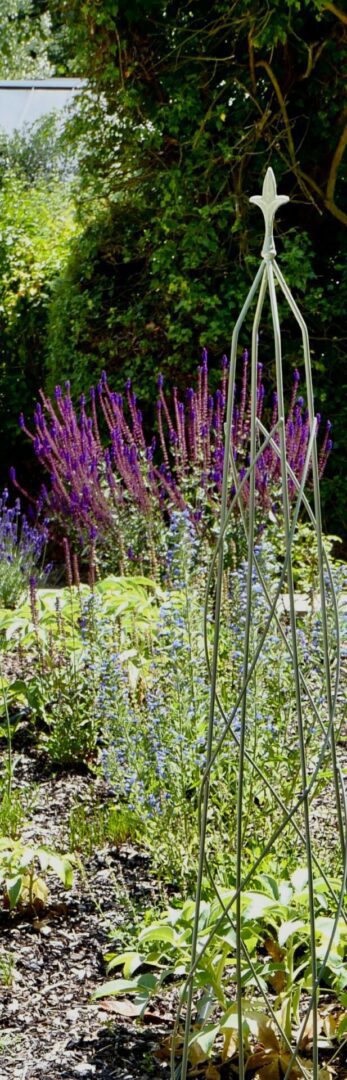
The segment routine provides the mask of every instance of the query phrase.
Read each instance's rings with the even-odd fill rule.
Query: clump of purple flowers
[[[19,498],[11,508],[8,504],[8,492],[5,488],[0,498],[0,605],[7,607],[14,608],[33,576],[37,577],[39,564],[43,559],[44,552],[48,537],[48,531],[46,526],[38,527],[29,523],[27,518],[21,511]],[[50,567],[46,567],[45,574],[49,571]]]
[[[188,388],[182,398],[174,387],[170,402],[164,391],[162,375],[158,378],[157,433],[147,438],[142,417],[130,380],[126,382],[125,397],[109,388],[107,376],[103,373],[97,388],[90,391],[90,413],[87,412],[85,395],[80,398],[79,414],[75,409],[67,382],[64,393],[58,385],[55,391],[55,404],[43,393],[34,413],[35,433],[29,431],[22,414],[19,424],[31,440],[37,457],[50,476],[50,488],[42,487],[38,508],[48,507],[50,515],[69,529],[69,523],[80,537],[117,537],[120,561],[127,552],[133,552],[132,535],[125,535],[122,522],[133,511],[146,522],[145,537],[153,536],[149,523],[160,517],[165,524],[174,510],[188,512],[197,531],[203,534],[214,524],[219,509],[224,457],[223,428],[225,419],[229,361],[223,356],[220,384],[214,394],[210,393],[207,351],[203,350],[196,389]],[[303,398],[298,395],[300,375],[296,369],[286,420],[287,459],[297,478],[301,479],[309,437],[309,421]],[[248,353],[245,349],[241,385],[234,404],[232,439],[233,455],[238,473],[241,479],[249,462],[250,411],[249,368]],[[280,461],[273,447],[268,446],[257,462],[255,479],[258,506],[262,517],[266,516],[278,497],[280,478]],[[332,445],[328,420],[319,455],[319,468],[322,476]],[[257,415],[261,419],[265,406],[265,391],[262,365],[258,364]],[[274,426],[278,417],[277,399],[274,394],[269,425]],[[245,483],[242,497],[247,502],[249,491]],[[294,485],[289,483],[289,494],[294,496]],[[100,433],[107,432],[107,444]],[[234,488],[230,475],[230,492]],[[13,469],[12,480],[17,484]]]

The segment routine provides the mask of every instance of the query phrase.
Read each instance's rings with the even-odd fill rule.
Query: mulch
[[[0,1080],[74,1080],[78,1077],[102,1080],[145,1080],[168,1075],[168,1064],[156,1062],[153,1050],[168,1033],[172,1018],[161,1019],[159,1002],[140,1030],[129,1017],[119,1018],[112,1012],[117,1002],[113,999],[92,1003],[91,994],[105,979],[104,953],[111,948],[110,934],[115,935],[111,946],[116,950],[122,946],[116,935],[129,925],[134,907],[140,913],[158,903],[158,890],[149,873],[149,860],[146,853],[126,843],[119,851],[108,847],[98,851],[83,864],[83,873],[76,873],[73,889],[67,893],[53,877],[49,876],[50,894],[48,907],[38,917],[2,912],[0,919],[0,953],[13,955],[14,967],[11,986],[0,985]],[[25,842],[40,841],[61,851],[70,809],[77,801],[104,800],[103,784],[93,776],[67,774],[54,778],[48,774],[37,784],[32,820],[24,832]],[[16,775],[37,780],[38,761],[23,754],[16,768]]]

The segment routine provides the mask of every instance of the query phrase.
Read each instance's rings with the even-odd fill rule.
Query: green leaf
[[[22,886],[23,880],[21,876],[14,879],[6,881],[6,891],[9,898],[10,906],[11,911],[16,905],[20,897],[22,890]]]
[[[278,902],[273,897],[269,897],[262,893],[247,893],[247,898],[249,901],[243,913],[243,920],[260,919],[264,912],[279,907]]]
[[[295,892],[300,894],[304,891],[307,886],[308,878],[308,872],[306,868],[298,868],[291,876],[291,881],[294,888]]]
[[[304,927],[305,923],[301,920],[288,920],[281,924],[278,930],[278,942],[280,946],[284,945],[288,939],[290,937],[296,932]]]
[[[111,980],[95,991],[91,1000],[96,1000],[102,997],[116,995],[123,993],[135,993],[139,990],[148,990],[148,994],[155,990],[158,984],[158,979],[153,975],[147,973],[134,979],[124,979],[120,978],[115,980]]]
[[[210,1054],[216,1038],[220,1031],[220,1024],[216,1025],[210,1026],[203,1033],[195,1036],[189,1041],[189,1046],[198,1045],[202,1053],[208,1058]]]
[[[176,937],[174,929],[166,924],[156,923],[142,931],[139,936],[139,941],[144,942],[154,940],[165,942],[170,944],[174,944]]]
[[[145,958],[141,956],[138,952],[126,952],[122,954],[111,956],[107,968],[107,972],[108,972],[119,966],[123,966],[123,974],[126,979],[130,978],[136,970],[143,963]]]

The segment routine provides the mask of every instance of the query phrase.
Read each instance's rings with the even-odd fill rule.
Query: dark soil
[[[3,985],[0,977],[0,1080],[74,1080],[78,1077],[97,1078],[101,1080],[142,1080],[168,1075],[168,1064],[156,1062],[153,1052],[158,1043],[167,1035],[172,1018],[166,1013],[162,1020],[159,1002],[140,1030],[129,1017],[117,1016],[117,999],[91,1003],[91,994],[105,979],[104,953],[110,948],[110,932],[116,935],[133,921],[134,907],[140,913],[158,903],[158,889],[150,877],[148,855],[129,844],[116,851],[109,847],[98,851],[83,865],[83,873],[77,873],[72,891],[66,892],[51,875],[49,904],[42,913],[0,914],[0,957],[13,957],[12,986]],[[77,802],[104,798],[103,784],[92,776],[68,774],[55,778],[44,776],[36,790],[32,821],[24,832],[25,841],[41,841],[58,850],[63,850],[69,811]],[[26,779],[37,779],[39,760],[23,755],[17,765],[16,774]],[[113,948],[121,948],[121,941],[115,937]]]

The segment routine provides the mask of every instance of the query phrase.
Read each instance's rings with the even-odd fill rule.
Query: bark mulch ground
[[[168,1064],[156,1062],[153,1051],[167,1034],[172,1018],[157,1004],[155,1010],[148,1012],[145,1025],[139,1030],[130,1017],[117,1016],[117,1003],[113,998],[93,1004],[90,996],[105,978],[104,954],[110,947],[110,932],[115,935],[114,949],[120,948],[122,931],[132,920],[135,907],[140,912],[158,903],[158,888],[149,875],[148,855],[126,843],[118,851],[108,847],[98,851],[83,864],[83,874],[77,873],[72,891],[66,892],[51,876],[49,905],[38,918],[1,912],[0,927],[0,957],[13,957],[12,986],[3,985],[0,973],[0,1080],[74,1080],[78,1077],[102,1080],[144,1080],[168,1075]],[[92,776],[67,774],[56,778],[46,776],[37,784],[32,820],[24,835],[27,843],[34,838],[60,851],[71,806],[89,799],[103,799],[102,784]],[[37,779],[37,763],[24,755],[17,765],[16,774]]]

